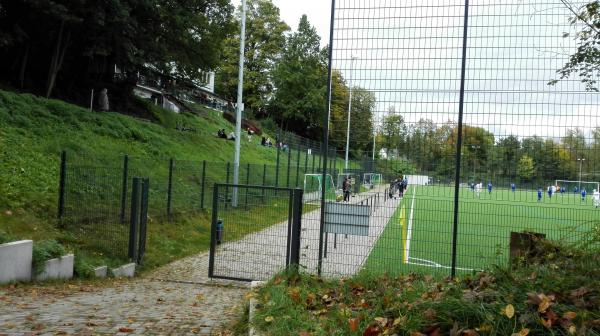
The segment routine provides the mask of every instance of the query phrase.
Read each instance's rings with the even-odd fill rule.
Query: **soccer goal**
[[[363,176],[363,185],[365,188],[372,189],[382,184],[382,175],[378,173],[364,173]]]
[[[559,180],[555,180],[555,186],[559,186],[561,189],[565,187],[567,192],[575,192],[584,189],[589,192],[593,190],[600,190],[600,182],[582,181]]]
[[[304,188],[303,203],[316,203],[320,202],[322,193],[322,185],[323,187],[322,178],[323,178],[322,174],[305,174],[304,181]],[[336,189],[331,175],[327,173],[325,182],[326,188],[326,201],[336,201]]]

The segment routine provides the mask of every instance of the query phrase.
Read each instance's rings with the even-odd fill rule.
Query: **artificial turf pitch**
[[[590,195],[583,203],[580,195],[572,193],[557,194],[549,198],[545,192],[541,202],[537,201],[537,191],[518,190],[514,192],[508,189],[482,190],[479,199],[475,192],[467,188],[461,188],[459,195],[459,208],[456,264],[458,273],[471,272],[486,269],[494,265],[506,264],[509,259],[510,233],[527,231],[545,234],[547,238],[571,243],[580,240],[596,225],[600,222],[600,209],[594,209]],[[373,248],[364,265],[365,270],[372,272],[404,273],[411,272],[425,272],[429,274],[445,276],[449,275],[452,262],[453,213],[454,205],[454,188],[445,186],[411,186]]]

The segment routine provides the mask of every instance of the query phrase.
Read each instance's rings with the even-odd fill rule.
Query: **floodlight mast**
[[[349,97],[348,112],[347,119],[348,117],[347,128],[347,137],[346,141],[345,160],[345,170],[349,169],[348,168],[349,154],[350,132],[351,120],[352,100],[353,90],[352,85],[352,81],[354,62],[359,57],[352,55],[351,58],[350,70],[349,81]]]
[[[245,43],[246,9],[246,0],[242,0],[241,17],[240,49],[239,58],[238,89],[237,93],[236,116],[235,143],[234,166],[234,171],[233,182],[236,186],[239,182],[240,153],[241,139],[241,118],[243,110],[243,92],[244,70],[244,65],[245,61],[244,57]],[[232,196],[232,206],[237,207],[238,188],[234,186]]]
[[[578,160],[580,164],[579,177],[579,185],[578,189],[581,190],[582,173],[582,165],[584,160],[585,162],[585,158],[577,158],[577,162]]]

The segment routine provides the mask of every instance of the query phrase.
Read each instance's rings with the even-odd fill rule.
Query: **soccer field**
[[[557,194],[549,198],[547,193],[543,194],[542,200],[538,203],[536,191],[512,191],[505,189],[496,189],[489,193],[483,190],[479,198],[471,189],[463,188],[460,193],[458,234],[457,243],[457,271],[462,272],[470,272],[487,268],[493,265],[506,264],[509,258],[510,232],[528,231],[545,234],[550,239],[574,242],[578,240],[600,222],[600,210],[593,207],[591,196],[582,203],[581,196],[573,193]],[[411,186],[371,252],[364,265],[365,269],[370,271],[395,273],[413,271],[441,275],[449,275],[452,262],[452,240],[454,193],[454,188],[441,186]]]

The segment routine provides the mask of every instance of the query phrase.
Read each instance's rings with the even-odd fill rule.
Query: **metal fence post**
[[[128,187],[127,189],[128,179],[128,155],[125,155],[123,161],[123,169],[122,186],[121,203],[120,220],[124,225],[126,218],[126,205],[127,193]]]
[[[315,169],[315,155],[313,152],[312,157],[312,164],[311,173],[314,173]]]
[[[204,208],[205,193],[206,181],[206,160],[204,160],[202,166],[201,188],[201,210],[205,209]]]
[[[263,173],[262,186],[266,186],[266,178],[267,166],[268,165],[264,164],[263,169]],[[262,201],[264,204],[265,200],[265,189],[263,189],[262,192]]]
[[[226,184],[228,185],[230,182],[230,169],[231,163],[229,162],[227,162],[226,169]],[[229,188],[227,185],[225,188],[225,207],[227,207],[228,201],[229,192]]]
[[[287,176],[286,183],[286,187],[289,188],[290,184],[290,179],[291,167],[291,147],[288,146],[288,150],[287,148],[288,153],[287,170]]]
[[[299,146],[297,149],[297,155],[296,172],[296,184],[295,182],[296,187],[299,187],[299,182],[300,168],[301,150]]]
[[[288,263],[292,270],[297,271],[300,263],[300,252],[301,230],[302,209],[303,203],[302,201],[303,197],[303,190],[299,188],[293,189],[292,218],[290,235],[289,237],[290,241],[289,246],[290,246],[289,261]]]
[[[275,182],[275,186],[277,187],[279,186],[278,181],[279,183],[279,178],[280,158],[280,151],[281,149],[279,143],[280,145],[281,133],[281,129],[278,130],[279,134],[276,141],[277,154],[276,163]]]
[[[128,257],[132,260],[136,261],[136,243],[137,231],[139,223],[140,213],[140,193],[141,179],[137,177],[133,178],[131,198],[130,225],[129,236]]]
[[[212,209],[211,232],[210,247],[209,260],[209,264],[208,275],[211,279],[214,275],[214,261],[216,249],[217,232],[218,208],[218,184],[215,183],[213,189],[213,202]]]
[[[310,149],[308,148],[307,147],[305,154],[305,161],[304,170],[304,174],[307,174],[308,172],[308,162],[309,154],[308,154]]]
[[[170,219],[171,216],[172,204],[172,184],[173,172],[174,160],[171,158],[169,161],[169,168],[168,181],[167,202],[167,215]]]
[[[456,161],[454,205],[453,231],[452,246],[452,253],[451,276],[453,279],[456,275],[457,251],[459,203],[460,181],[461,168],[462,140],[464,106],[466,74],[467,45],[468,37],[469,2],[469,0],[465,0],[464,11],[463,41],[462,52],[461,79],[459,101],[459,109],[456,150]]]
[[[137,264],[141,265],[145,254],[146,242],[147,227],[148,211],[149,189],[149,178],[142,179],[141,201],[140,218],[139,236],[138,251],[137,260]]]
[[[251,166],[249,162],[247,165],[246,183],[249,187],[250,183],[250,170]],[[249,190],[250,189],[246,188],[245,197],[245,207],[247,210],[248,206],[248,196]]]
[[[60,222],[59,225],[61,226],[63,225],[62,220],[65,214],[65,195],[66,189],[65,191],[66,181],[66,174],[67,156],[66,151],[62,151],[61,154],[60,170],[59,189],[59,195],[58,210],[57,214]]]

